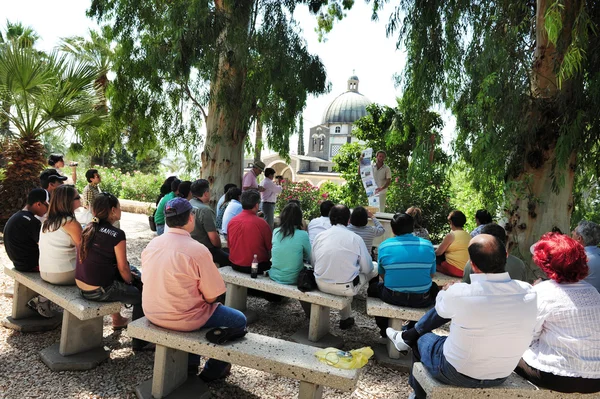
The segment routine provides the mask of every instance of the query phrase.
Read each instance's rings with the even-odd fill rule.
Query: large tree
[[[389,21],[387,30],[389,35],[397,34],[398,47],[406,47],[407,63],[400,80],[405,92],[404,98],[422,108],[444,103],[456,115],[458,136],[454,143],[456,152],[471,166],[474,183],[489,198],[504,196],[502,209],[506,212],[507,228],[517,245],[515,251],[525,259],[530,258],[529,247],[544,233],[556,227],[567,233],[573,206],[573,186],[575,175],[584,168],[591,168],[597,177],[600,170],[599,145],[600,131],[600,42],[598,35],[600,20],[600,2],[580,0],[477,1],[469,0],[401,0]],[[374,0],[375,10],[387,1]],[[539,273],[538,268],[532,267],[532,273]]]
[[[132,126],[128,133],[130,142],[142,144],[159,131],[167,144],[182,142],[189,146],[200,146],[199,126],[204,122],[207,132],[202,153],[202,176],[220,187],[228,182],[241,182],[243,148],[251,123],[258,119],[266,129],[266,139],[268,146],[286,156],[289,150],[289,136],[295,131],[295,119],[304,107],[308,93],[319,94],[327,89],[324,67],[319,58],[309,54],[296,22],[291,17],[297,4],[309,2],[312,11],[317,12],[326,1],[232,0],[177,0],[168,2],[132,0],[93,0],[89,14],[101,21],[111,22],[112,34],[118,44],[117,48],[115,89],[117,93],[112,104],[116,112],[125,119],[144,115],[144,120]]]

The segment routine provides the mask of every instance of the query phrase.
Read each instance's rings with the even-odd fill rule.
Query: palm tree
[[[0,111],[14,129],[14,139],[9,143],[5,153],[8,162],[5,173],[5,178],[0,186],[0,224],[4,223],[10,215],[23,206],[28,192],[39,184],[39,174],[44,166],[44,151],[39,139],[43,134],[72,128],[76,131],[87,126],[99,126],[102,122],[99,112],[93,108],[98,101],[94,85],[97,72],[93,65],[73,61],[66,55],[55,52],[48,55],[36,51],[30,48],[22,48],[15,42],[0,47],[0,95],[12,104],[10,109]]]

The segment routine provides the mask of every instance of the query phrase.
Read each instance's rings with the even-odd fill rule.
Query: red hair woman
[[[548,275],[549,279],[534,286],[538,299],[538,314],[532,343],[518,364],[516,372],[538,386],[565,393],[576,392],[587,393],[600,392],[600,293],[591,285],[583,280],[588,274],[587,256],[582,245],[568,236],[556,233],[547,233],[533,246],[533,261]]]

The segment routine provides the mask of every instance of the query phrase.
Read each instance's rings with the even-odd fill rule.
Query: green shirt
[[[164,209],[167,202],[172,199],[176,197],[174,192],[170,192],[170,193],[165,195],[161,200],[157,206],[155,214],[154,213],[155,223],[158,225],[164,225],[165,223]]]
[[[279,227],[274,232],[272,238],[272,256],[271,260],[272,264],[269,274],[271,279],[281,284],[297,284],[298,275],[304,266],[304,259],[310,259],[311,253],[311,248],[308,234],[305,230],[296,229],[294,235],[283,238]]]

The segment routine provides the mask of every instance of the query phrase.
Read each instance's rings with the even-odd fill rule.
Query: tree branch
[[[208,117],[203,106],[196,100],[192,94],[190,89],[187,83],[183,83],[182,86],[189,99],[199,108],[203,115],[205,124],[206,126],[207,121],[207,117]]]

